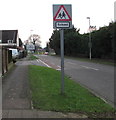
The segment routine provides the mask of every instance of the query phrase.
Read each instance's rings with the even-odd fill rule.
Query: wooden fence
[[[4,75],[8,70],[8,64],[12,62],[12,51],[11,51],[6,48],[2,47],[1,49],[0,47],[0,68],[2,68],[0,71],[0,76],[1,74]]]

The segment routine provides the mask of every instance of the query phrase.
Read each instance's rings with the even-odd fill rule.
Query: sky
[[[14,29],[18,29],[19,33],[19,36],[23,42],[24,41],[27,40],[30,35],[32,34],[36,34],[40,35],[41,44],[42,48],[46,46],[46,42],[49,42],[49,38],[50,38],[53,32],[53,4],[71,4],[72,6],[72,24],[73,24],[75,28],[80,29],[80,33],[83,34],[83,33],[87,33],[89,25],[89,21],[86,17],[90,17],[90,24],[97,27],[98,30],[100,26],[101,27],[106,26],[112,21],[114,21],[114,4],[115,0],[0,0],[0,28],[1,30]]]

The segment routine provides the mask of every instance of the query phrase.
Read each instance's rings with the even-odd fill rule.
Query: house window
[[[8,40],[8,42],[7,40],[8,44],[13,43],[13,40]]]

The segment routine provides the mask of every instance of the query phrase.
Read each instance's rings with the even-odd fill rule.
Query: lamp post
[[[33,30],[30,30],[30,35],[31,39],[30,37],[32,43],[33,41]]]
[[[89,57],[91,61],[91,51],[92,47],[91,38],[91,33],[90,26],[91,28],[90,23],[90,17],[87,17],[88,20],[89,18],[89,44],[88,42],[89,50]]]

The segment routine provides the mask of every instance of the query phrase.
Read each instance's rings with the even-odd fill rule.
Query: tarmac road
[[[84,62],[76,60],[69,59],[65,59],[64,62],[65,66],[64,64],[65,73],[77,82],[89,89],[92,92],[103,99],[109,103],[113,106],[114,106],[114,73],[114,67],[109,65],[95,64],[97,63]],[[46,66],[51,67],[55,69],[60,70],[60,57],[49,56],[45,55],[38,55],[41,61],[38,62],[43,62]]]

